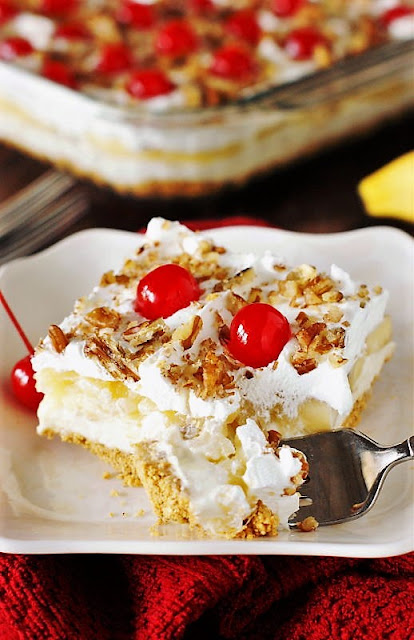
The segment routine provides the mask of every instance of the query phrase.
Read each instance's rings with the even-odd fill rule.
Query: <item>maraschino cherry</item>
[[[51,15],[59,15],[67,12],[71,10],[78,4],[78,0],[41,0],[39,9],[43,13]]]
[[[117,12],[116,17],[119,22],[140,30],[145,30],[151,28],[155,22],[155,18],[154,7],[151,5],[138,3],[133,0],[123,0]]]
[[[252,57],[249,52],[245,48],[238,44],[229,44],[222,47],[215,52],[210,68],[210,72],[218,76],[233,80],[240,81],[247,79],[254,72],[254,62]]]
[[[161,95],[169,94],[175,87],[166,74],[161,69],[143,69],[132,73],[126,85],[126,89],[130,95],[137,99],[146,100]]]
[[[129,48],[124,43],[111,43],[103,46],[100,52],[99,58],[96,67],[96,71],[106,74],[116,73],[118,72],[125,71],[132,66],[132,54]]]
[[[291,330],[287,319],[276,309],[270,305],[262,303],[253,303],[244,307],[237,312],[232,321],[230,328],[230,335],[227,347],[233,357],[244,364],[255,368],[263,367],[276,360],[285,345],[291,337]]]
[[[45,59],[42,69],[42,75],[52,81],[70,88],[76,88],[77,84],[75,77],[71,69],[63,62]]]
[[[214,4],[212,0],[189,0],[189,5],[192,10],[196,13],[203,14],[201,13],[206,13],[210,12],[215,9]]]
[[[137,289],[137,294],[134,306],[135,310],[148,319],[167,318],[180,309],[187,307],[190,303],[199,299],[201,292],[197,282],[191,273],[181,266],[174,264],[167,264],[156,268],[150,272],[140,280]]]
[[[90,32],[85,25],[80,22],[66,22],[57,26],[54,35],[55,38],[62,38],[70,41],[83,40],[88,40],[91,36]]]
[[[258,44],[261,34],[261,29],[256,18],[255,12],[246,8],[245,10],[240,10],[232,14],[227,20],[225,25],[226,31],[237,38],[249,43],[254,46]]]
[[[291,17],[296,14],[299,10],[306,2],[306,0],[273,0],[271,7],[274,14],[280,17],[284,18]]]
[[[402,5],[398,5],[384,12],[380,18],[380,20],[385,27],[389,27],[391,23],[398,19],[406,17],[414,14],[414,8]]]
[[[301,27],[291,31],[287,37],[284,44],[284,48],[290,57],[295,60],[305,60],[310,59],[313,55],[315,48],[320,45],[329,46],[329,41],[319,30],[313,27]]]
[[[17,362],[14,367],[11,374],[11,382],[13,393],[20,402],[32,410],[36,411],[40,402],[43,398],[43,394],[38,392],[35,387],[34,372],[31,364],[31,360],[33,353],[33,348],[16,317],[15,317],[2,292],[0,290],[0,301],[28,350],[30,354]]]
[[[14,5],[10,2],[6,1],[0,1],[0,25],[4,24],[16,16],[18,12]]]
[[[195,51],[198,47],[198,37],[191,25],[186,20],[171,20],[162,26],[156,35],[155,44],[155,48],[158,54],[164,55],[173,58],[177,58],[185,56]]]
[[[11,61],[19,57],[24,57],[30,55],[34,50],[30,42],[24,38],[16,36],[12,36],[7,38],[0,42],[0,59],[7,61]]]
[[[31,362],[32,355],[30,354],[17,362],[14,367],[11,374],[11,379],[12,389],[15,396],[19,401],[30,409],[36,411],[43,397],[43,394],[37,391],[35,384],[34,373]]]

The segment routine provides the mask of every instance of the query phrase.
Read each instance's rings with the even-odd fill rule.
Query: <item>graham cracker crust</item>
[[[119,474],[124,483],[129,486],[141,486],[141,482],[136,470],[135,458],[134,454],[130,454],[123,452],[118,449],[112,449],[108,448],[104,445],[90,441],[81,435],[75,434],[61,434],[51,429],[47,429],[40,434],[48,438],[52,438],[56,436],[60,437],[62,441],[80,445],[87,449],[104,461],[112,466]]]
[[[356,427],[359,423],[361,419],[361,415],[367,404],[372,394],[372,387],[361,396],[355,402],[353,408],[351,412],[345,420],[342,425],[343,428],[352,428]],[[372,384],[376,381],[374,380]]]

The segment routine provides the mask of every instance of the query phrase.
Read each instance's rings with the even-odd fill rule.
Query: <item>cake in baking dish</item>
[[[308,90],[280,100],[267,92],[385,45],[400,45],[413,38],[414,10],[411,2],[398,0],[145,0],[0,0],[0,140],[117,190],[138,195],[190,195],[208,192],[228,184],[238,184],[257,173],[279,166],[345,137],[352,136],[413,105],[411,57],[382,72],[376,70],[374,83],[365,69],[362,88],[360,78],[351,82],[349,92],[326,80],[320,99]],[[383,60],[388,61],[391,51],[384,49]]]
[[[298,509],[299,489],[309,468],[303,454],[280,443],[280,438],[353,425],[358,421],[368,394],[385,361],[392,356],[391,323],[385,312],[388,295],[383,289],[354,282],[348,274],[334,264],[326,274],[309,265],[289,266],[285,260],[266,252],[263,256],[236,253],[213,243],[205,233],[193,233],[180,224],[156,218],[150,222],[143,244],[118,272],[108,271],[90,295],[77,301],[73,312],[59,325],[53,325],[36,350],[33,362],[38,389],[45,394],[39,408],[39,434],[81,444],[115,466],[127,483],[144,485],[161,522],[187,522],[210,535],[249,536],[272,534]]]

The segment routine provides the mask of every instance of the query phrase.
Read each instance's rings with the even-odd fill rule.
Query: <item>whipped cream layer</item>
[[[173,382],[167,374],[168,366],[180,366],[183,362],[184,351],[179,340],[161,346],[137,365],[130,364],[138,379],[124,379],[128,388],[153,402],[160,411],[175,411],[195,418],[220,416],[223,420],[239,410],[243,402],[250,402],[256,414],[268,421],[271,408],[279,401],[286,416],[295,417],[301,404],[309,397],[324,402],[338,412],[337,427],[350,412],[356,399],[351,390],[348,375],[358,358],[364,355],[366,338],[383,319],[388,298],[387,292],[378,290],[361,306],[362,299],[358,296],[358,285],[341,268],[332,265],[329,276],[344,297],[336,304],[342,314],[340,322],[327,322],[330,329],[343,328],[345,334],[344,347],[333,351],[346,361],[340,366],[336,366],[327,355],[322,357],[318,365],[308,373],[300,375],[290,361],[298,343],[294,337],[287,343],[279,356],[276,369],[273,362],[265,367],[254,369],[239,364],[233,372],[234,386],[225,397],[202,397],[191,387],[183,388]],[[260,288],[264,296],[273,290],[277,280],[285,278],[289,268],[276,270],[285,261],[268,253],[260,257],[250,254],[239,255],[227,252],[217,256],[219,266],[226,270],[230,278],[249,267],[254,275],[248,283],[235,283],[230,290],[215,293],[208,299],[218,282],[215,278],[202,281],[203,293],[199,301],[167,318],[164,322],[170,331],[188,323],[197,315],[202,319],[202,327],[194,343],[186,353],[187,360],[195,357],[202,343],[209,339],[215,343],[217,355],[222,355],[224,347],[220,343],[215,318],[218,313],[228,326],[233,318],[227,308],[231,292],[246,298],[252,289]],[[183,254],[203,260],[200,250],[205,242],[204,235],[193,233],[177,223],[169,223],[161,219],[153,219],[149,224],[146,237],[147,247],[137,258],[137,262],[156,249],[156,264],[168,263]],[[129,322],[145,322],[133,309],[138,281],[133,281],[127,286],[115,283],[98,287],[59,325],[65,334],[73,331],[84,317],[95,308],[107,307],[120,313],[123,319],[123,331]],[[83,376],[105,380],[113,379],[112,375],[103,364],[85,354],[85,338],[81,336],[72,338],[63,353],[57,353],[47,337],[39,347],[33,360],[34,369],[51,368],[57,371],[74,371]],[[288,300],[280,299],[276,306],[294,327],[299,312],[307,307],[291,306]],[[332,302],[311,306],[312,318],[321,322],[332,307]],[[120,331],[113,335],[122,348],[131,353],[131,347]]]

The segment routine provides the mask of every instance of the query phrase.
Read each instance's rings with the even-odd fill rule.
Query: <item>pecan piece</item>
[[[315,530],[318,528],[319,524],[316,519],[312,516],[310,516],[306,518],[301,522],[297,523],[297,526],[300,531],[305,532],[310,532]]]
[[[89,312],[85,317],[85,318],[90,324],[99,328],[109,328],[116,329],[119,325],[121,320],[121,316],[118,312],[107,307],[103,306],[104,307],[98,307]]]
[[[192,347],[196,339],[202,328],[203,324],[202,318],[198,315],[195,315],[189,327],[188,326],[189,331],[187,336],[183,337],[181,340],[181,344],[184,350],[186,350]]]
[[[62,353],[68,344],[68,340],[65,334],[59,326],[51,324],[49,328],[48,333],[50,339],[53,347],[57,353]]]

